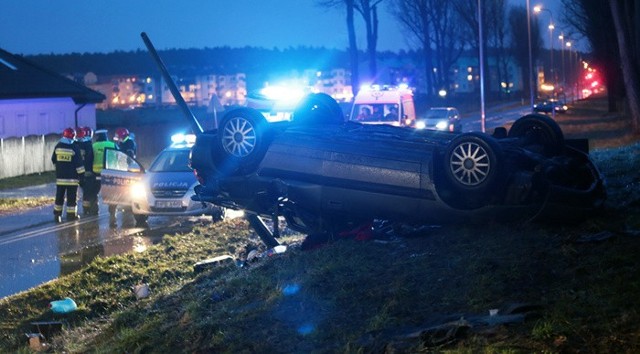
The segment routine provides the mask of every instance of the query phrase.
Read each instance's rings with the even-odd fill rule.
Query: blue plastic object
[[[55,313],[67,313],[75,311],[77,309],[77,305],[74,300],[68,297],[65,297],[67,298],[61,300],[51,301],[49,304],[50,309]]]

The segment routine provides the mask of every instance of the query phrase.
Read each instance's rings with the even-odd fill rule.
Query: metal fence
[[[51,161],[53,150],[60,138],[60,134],[50,134],[46,135],[34,135],[23,137],[16,137],[0,139],[0,178],[5,178],[44,172],[54,170],[54,166]]]

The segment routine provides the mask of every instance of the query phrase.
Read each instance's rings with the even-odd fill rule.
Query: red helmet
[[[85,126],[80,128],[81,131],[82,129],[82,137],[87,138],[92,138],[93,136],[93,132],[91,128],[87,126]],[[81,133],[78,131],[77,137],[80,138]]]
[[[76,134],[73,128],[70,127],[63,130],[63,134],[62,134],[64,138],[73,139],[74,139]]]
[[[85,136],[85,134],[84,127],[77,127],[76,130],[76,138],[79,139],[84,138]]]
[[[124,128],[120,127],[122,128],[117,128],[115,134],[115,140],[122,141],[128,137],[129,135],[129,131],[125,128]]]

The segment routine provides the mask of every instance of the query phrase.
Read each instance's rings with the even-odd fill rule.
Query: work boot
[[[56,223],[60,223],[62,222],[62,218],[61,215],[54,215],[54,222]]]
[[[73,213],[67,213],[66,219],[69,221],[74,221],[79,219],[79,216],[77,214]]]

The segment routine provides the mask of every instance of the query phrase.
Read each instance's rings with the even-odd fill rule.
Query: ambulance
[[[412,90],[405,85],[397,86],[390,86],[373,85],[362,87],[356,96],[348,120],[365,124],[387,124],[397,126],[413,126],[416,118],[415,108]]]

